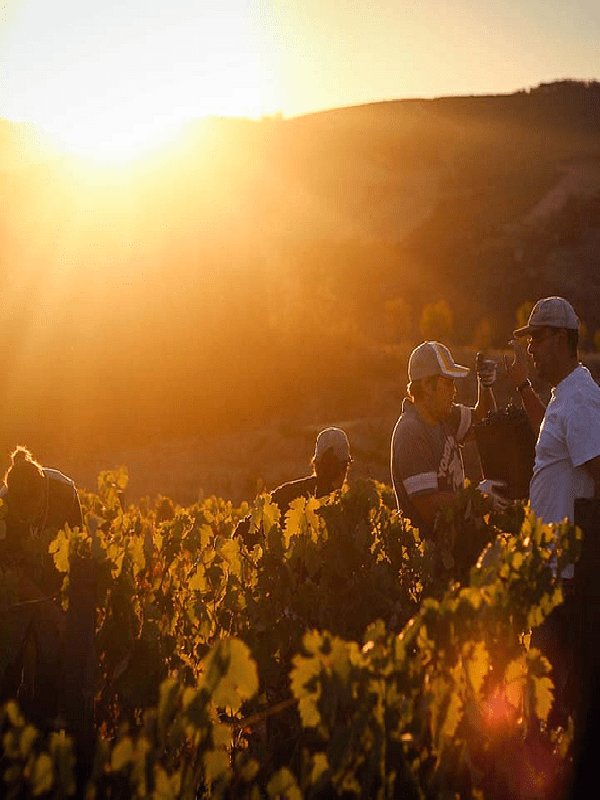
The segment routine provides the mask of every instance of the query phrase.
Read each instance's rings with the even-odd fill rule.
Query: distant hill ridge
[[[491,346],[505,347],[520,303],[553,293],[569,296],[592,336],[600,325],[600,83],[566,80],[507,95],[398,100],[329,110],[294,118],[197,120],[183,128],[177,141],[126,169],[106,169],[63,157],[34,163],[32,128],[0,121],[0,325],[5,345],[0,363],[0,406],[9,447],[43,430],[63,437],[66,418],[72,421],[72,442],[78,442],[81,432],[97,437],[181,433],[232,419],[251,421],[319,403],[320,395],[350,379],[358,396],[366,389],[347,361],[364,345],[419,341],[419,319],[425,306],[446,299],[453,312],[452,344],[470,344],[483,323]],[[404,309],[401,327],[388,326],[389,299]]]
[[[184,127],[177,142],[156,152],[153,160],[135,165],[127,175],[128,197],[123,205],[121,191],[112,192],[112,208],[104,208],[102,218],[110,221],[118,237],[126,217],[130,231],[140,216],[161,218],[170,229],[172,218],[193,218],[200,232],[210,240],[226,229],[227,240],[281,242],[368,242],[407,248],[410,258],[436,277],[466,259],[501,242],[522,249],[531,226],[545,224],[550,214],[559,213],[571,195],[589,197],[597,191],[600,156],[600,82],[561,80],[511,94],[394,100],[323,111],[289,119],[269,118],[259,121],[221,118],[201,119]],[[43,157],[35,151],[41,141],[44,159],[48,157],[47,146],[32,126],[0,120],[0,172],[34,166]],[[47,161],[38,178],[42,196],[50,184],[66,187],[68,202],[78,203],[79,179],[70,176],[69,160]],[[11,197],[0,192],[0,203],[10,221],[13,211]],[[29,173],[26,186],[32,187],[36,180]],[[88,188],[94,178],[84,180]]]

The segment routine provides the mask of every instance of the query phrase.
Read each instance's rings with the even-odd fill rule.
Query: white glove
[[[496,361],[489,359],[482,359],[478,359],[477,368],[477,377],[478,381],[483,387],[488,388],[492,387],[496,380],[497,374],[497,365]]]
[[[494,511],[503,512],[511,503],[510,499],[501,494],[501,489],[505,489],[507,485],[504,481],[487,479],[480,482],[477,487],[477,490],[488,499],[491,504]]]

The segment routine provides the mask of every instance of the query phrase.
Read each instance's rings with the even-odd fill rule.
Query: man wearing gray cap
[[[452,503],[457,490],[464,485],[464,471],[460,447],[471,432],[473,421],[481,419],[496,406],[492,387],[496,377],[496,364],[491,361],[483,362],[478,370],[478,396],[475,408],[455,403],[456,391],[455,380],[464,378],[470,372],[469,368],[455,363],[448,348],[439,342],[425,341],[412,351],[408,366],[408,397],[404,399],[401,414],[394,429],[391,446],[391,472],[398,507],[425,536],[432,535],[438,511]],[[484,481],[478,487],[499,509],[507,504],[499,491],[502,483],[495,481]]]
[[[346,434],[342,429],[335,427],[329,427],[319,432],[316,441],[314,455],[311,462],[313,469],[312,475],[285,483],[273,491],[271,497],[280,509],[282,516],[286,513],[292,501],[300,497],[314,496],[318,498],[323,497],[342,488],[351,460],[349,442]]]
[[[345,431],[337,427],[329,427],[320,431],[316,439],[315,450],[311,463],[312,467],[312,474],[283,484],[271,492],[271,499],[279,508],[282,520],[294,499],[302,497],[324,497],[342,488],[351,462],[350,445]],[[249,514],[238,523],[233,536],[241,536],[248,546],[253,546],[258,538],[258,534],[253,537],[250,533],[251,514]]]
[[[546,523],[558,523],[566,518],[573,522],[574,499],[600,496],[600,389],[587,369],[579,362],[577,353],[579,320],[571,304],[565,298],[553,296],[538,301],[532,310],[527,325],[513,332],[514,360],[505,358],[506,370],[520,396],[537,438],[535,463],[530,488],[531,509]],[[532,358],[538,377],[552,386],[550,403],[545,407],[533,389],[529,380],[527,352],[517,339],[527,337],[527,351]],[[563,577],[573,577],[572,565]]]
[[[575,522],[576,502],[585,503],[600,497],[600,389],[587,369],[579,362],[577,353],[579,320],[571,304],[565,298],[553,296],[538,301],[532,310],[527,325],[514,331],[514,359],[505,358],[507,372],[521,398],[537,438],[534,468],[530,486],[530,504],[537,517],[546,523]],[[579,560],[577,573],[572,563],[559,575],[565,599],[532,633],[531,645],[541,649],[552,663],[555,698],[549,722],[550,726],[564,725],[576,705],[576,731],[580,745],[586,734],[586,715],[596,702],[589,699],[594,694],[600,660],[598,633],[600,629],[597,600],[587,598],[597,594],[597,546],[593,540],[584,542],[585,555]],[[538,377],[552,385],[551,398],[546,408],[534,391],[529,380],[527,352],[531,355]],[[527,351],[518,340],[527,336]]]

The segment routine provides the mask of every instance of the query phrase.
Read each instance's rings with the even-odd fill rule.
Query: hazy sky
[[[593,0],[445,0],[129,0],[0,0],[0,118],[35,121],[76,148],[134,147],[186,119],[212,114],[255,116],[281,111],[286,116],[327,108],[393,98],[510,92],[562,77],[585,79],[600,77],[600,2]]]

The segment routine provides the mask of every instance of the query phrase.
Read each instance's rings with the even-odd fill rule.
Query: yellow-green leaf
[[[449,701],[444,721],[440,730],[440,735],[443,737],[449,738],[453,737],[455,733],[462,716],[463,708],[463,704],[461,699],[457,692],[452,692]]]
[[[67,795],[74,794],[76,790],[75,775],[74,776],[75,762],[75,757],[73,751],[73,741],[70,737],[66,735],[65,730],[51,733],[49,741],[49,750],[53,760],[55,773],[61,785],[65,788]],[[105,754],[102,753],[102,745],[99,745],[96,758],[99,763],[106,762]]]
[[[533,681],[535,712],[540,720],[546,721],[553,702],[553,683],[551,679],[547,677],[535,678],[534,676]]]
[[[191,591],[205,592],[207,588],[207,583],[204,568],[202,564],[199,564],[195,572],[188,581],[188,589]]]
[[[224,750],[221,749],[205,752],[203,758],[206,776],[207,781],[213,782],[223,776],[228,770],[230,766],[228,753]]]
[[[308,728],[315,728],[321,723],[321,716],[316,702],[320,696],[320,691],[318,695],[305,695],[300,697],[298,701],[298,709],[303,727]]]
[[[258,512],[258,517],[257,524],[262,523],[265,537],[268,537],[269,532],[274,525],[280,520],[280,510],[276,503],[272,502],[271,497],[266,497],[262,506]],[[256,512],[253,512],[252,517],[252,521],[255,521]]]
[[[232,573],[239,576],[241,572],[241,566],[239,540],[238,538],[226,539],[219,551],[221,558],[229,564],[230,570]]]
[[[140,536],[134,536],[130,538],[128,546],[134,569],[134,574],[138,573],[145,568],[146,563],[144,549],[144,539]]]
[[[54,780],[52,758],[46,753],[42,753],[34,762],[31,774],[32,791],[34,796],[42,795],[50,791],[53,785]]]
[[[238,710],[244,700],[251,698],[258,690],[258,675],[256,665],[250,655],[250,651],[246,644],[236,638],[220,640],[212,649],[205,662],[205,685],[212,694],[212,702],[218,707],[231,707],[234,711]]]
[[[20,752],[23,758],[27,757],[38,735],[38,732],[35,727],[31,725],[27,725],[24,729],[21,734],[19,746]]]
[[[213,536],[213,530],[210,525],[204,524],[199,528],[200,540],[200,551],[203,552],[208,548]]]
[[[24,725],[24,719],[20,713],[19,707],[15,701],[11,700],[6,704],[6,711],[10,724],[14,727],[20,727]]]
[[[160,765],[156,765],[154,770],[155,786],[152,796],[153,800],[178,800],[181,792],[181,773],[178,772],[170,776],[167,773]]]
[[[258,773],[260,768],[260,763],[255,759],[251,759],[241,767],[240,772],[241,779],[247,782],[250,782],[254,780]]]
[[[281,800],[302,800],[302,794],[297,784],[294,776],[288,768],[284,767],[277,772],[269,782],[267,786],[267,791],[269,798],[281,798]]]
[[[133,761],[134,755],[133,744],[131,738],[126,737],[114,746],[111,757],[111,767],[113,771],[117,772],[121,770]]]
[[[507,667],[505,673],[505,683],[509,685],[515,682],[522,682],[525,678],[526,665],[524,656],[522,656],[510,662]]]
[[[324,753],[316,753],[312,760],[311,783],[313,785],[317,782],[328,769],[329,765],[327,757]]]
[[[69,568],[69,536],[65,530],[61,530],[50,544],[49,547],[49,553],[53,555],[54,564],[57,570],[62,573],[68,572]]]
[[[489,655],[486,647],[483,642],[476,642],[470,649],[466,662],[466,669],[469,680],[476,694],[479,693],[484,679],[487,674],[489,667]]]

